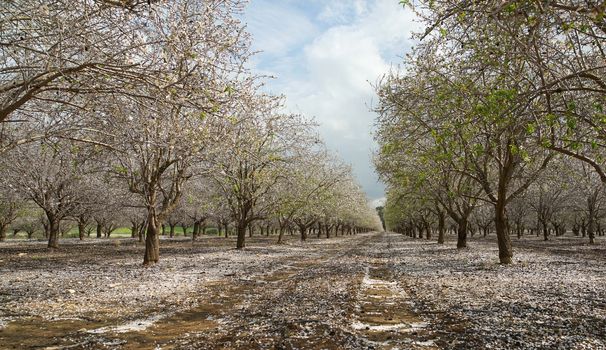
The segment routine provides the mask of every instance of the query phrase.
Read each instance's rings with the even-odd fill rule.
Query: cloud
[[[268,0],[258,0],[253,2],[247,11],[246,20],[249,31],[254,34],[253,48],[262,51],[267,55],[274,56],[282,56],[287,55],[316,36],[318,33],[316,26],[306,15],[286,3],[277,2]]]
[[[371,207],[374,208],[385,205],[386,199],[387,198],[383,197],[374,200],[370,202]]]
[[[353,20],[367,11],[367,2],[363,0],[333,0],[326,3],[317,18],[321,21],[331,24],[344,24]]]
[[[276,57],[260,54],[258,68],[270,71],[279,78],[269,84],[274,92],[286,93],[287,106],[290,111],[315,117],[320,124],[320,131],[330,149],[336,150],[345,161],[352,164],[354,173],[370,198],[374,199],[384,197],[384,188],[378,181],[371,162],[372,152],[376,146],[371,133],[376,115],[371,111],[373,101],[376,97],[372,84],[388,71],[393,64],[397,64],[414,43],[410,38],[412,30],[419,31],[418,24],[414,22],[414,16],[393,0],[334,0],[329,2],[312,0],[308,3],[316,5],[305,9],[281,8],[267,11],[278,11],[299,24],[285,28],[287,33],[296,32],[295,26],[300,26],[299,33],[286,39],[282,49],[279,43],[272,43],[277,38],[262,38],[257,46],[267,45]],[[266,24],[260,27],[262,37],[274,33],[273,24]],[[308,16],[306,21],[299,16]]]

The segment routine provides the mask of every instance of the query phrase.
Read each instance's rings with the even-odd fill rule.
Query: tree
[[[44,211],[48,225],[48,248],[59,248],[58,240],[61,221],[73,215],[82,206],[92,199],[92,191],[86,178],[87,175],[101,170],[95,163],[95,156],[99,153],[94,147],[83,147],[72,142],[53,139],[49,139],[19,147],[11,152],[10,156],[20,160],[11,163],[10,182],[24,198],[32,201]],[[4,162],[10,162],[12,158],[4,157]]]
[[[0,187],[0,242],[5,241],[8,227],[18,218],[20,210],[22,209],[25,204],[20,196],[10,185],[3,184]]]
[[[204,165],[211,153],[209,148],[218,142],[215,138],[228,117],[228,112],[252,82],[244,75],[243,64],[248,56],[248,41],[240,23],[234,18],[239,2],[214,1],[209,4],[183,0],[156,9],[154,15],[145,32],[151,38],[156,38],[159,45],[153,53],[158,56],[162,80],[171,82],[160,89],[144,87],[119,103],[105,105],[105,110],[111,117],[111,137],[107,142],[114,150],[114,161],[111,170],[118,178],[123,179],[132,193],[138,195],[147,212],[147,229],[144,265],[156,264],[159,259],[159,228],[179,203],[183,193],[183,186],[196,173],[203,172]],[[154,101],[137,97],[155,95]]]
[[[187,183],[184,191],[184,195],[179,210],[182,217],[182,221],[193,224],[192,241],[195,241],[199,234],[204,234],[207,222],[207,220],[216,215],[221,209],[220,201],[221,197],[220,191],[212,180],[207,177],[198,176]]]
[[[345,182],[351,181],[351,169],[340,162],[326,150],[324,144],[316,142],[313,147],[301,149],[295,160],[287,164],[284,170],[287,175],[285,179],[276,189],[275,199],[277,203],[278,220],[280,228],[279,244],[282,240],[284,228],[291,222],[299,228],[302,240],[306,240],[308,230],[315,224],[323,225],[326,235],[329,236],[329,230],[340,223],[344,218],[343,207],[351,205],[350,198],[345,197],[344,193],[340,191]],[[322,228],[318,228],[318,234],[321,233]]]
[[[427,155],[447,159],[454,171],[475,181],[482,190],[482,199],[493,204],[500,262],[506,264],[511,263],[513,254],[509,235],[506,209],[508,203],[524,192],[547,166],[553,155],[541,147],[534,133],[535,114],[534,105],[529,105],[527,97],[535,91],[535,85],[527,78],[535,74],[524,63],[523,49],[533,38],[525,36],[515,37],[503,32],[491,18],[482,19],[474,14],[472,22],[467,22],[465,5],[459,6],[453,2],[427,2],[429,30],[423,35],[424,41],[409,59],[409,68],[401,77],[396,74],[387,79],[380,91],[385,113],[402,119],[401,124],[408,130],[419,128],[432,138],[435,145],[444,145],[440,152]],[[432,29],[445,25],[439,32]],[[491,40],[487,40],[487,33],[491,34]],[[460,21],[466,21],[462,27]],[[536,103],[542,103],[540,98]]]
[[[385,232],[386,229],[384,215],[384,206],[379,206],[375,208],[379,217],[381,220],[382,227]]]
[[[523,1],[500,1],[464,2],[447,0],[408,2],[426,20],[427,28],[423,38],[438,30],[452,46],[482,59],[482,65],[475,65],[471,68],[479,70],[491,65],[502,70],[525,72],[524,78],[527,82],[518,97],[534,119],[527,123],[527,130],[536,137],[541,146],[585,162],[597,172],[602,182],[606,181],[603,165],[604,161],[604,98],[606,94],[604,36],[606,28],[603,22],[605,7],[600,1],[551,1],[547,3]]]
[[[255,221],[264,219],[275,203],[264,200],[278,184],[286,179],[284,172],[288,163],[299,161],[298,153],[318,139],[311,131],[312,124],[300,116],[282,114],[277,111],[281,102],[272,96],[251,96],[232,118],[231,125],[224,135],[223,146],[232,151],[219,155],[215,161],[216,170],[214,179],[223,192],[236,225],[237,235],[237,250],[245,247],[246,228]]]
[[[95,101],[135,95],[133,87],[142,85],[160,87],[169,86],[172,82],[166,74],[172,67],[158,65],[162,46],[168,47],[175,39],[168,36],[161,38],[150,33],[157,18],[168,6],[165,1],[157,5],[149,1],[115,1],[107,0],[82,2],[61,0],[51,2],[40,0],[4,1],[1,6],[0,17],[3,39],[0,48],[0,123],[13,122],[36,124],[43,120],[54,128],[48,129],[30,128],[31,133],[17,135],[3,129],[0,147],[1,152],[23,143],[53,135],[72,138],[75,131],[81,130],[85,127],[75,115],[45,114],[49,107],[54,105],[78,110],[80,114],[98,112]],[[89,131],[102,132],[102,130],[88,127]],[[154,95],[138,96],[153,99]]]
[[[536,214],[537,222],[540,226],[538,229],[542,229],[544,240],[547,241],[549,234],[549,225],[551,221],[561,213],[567,200],[567,193],[565,188],[559,178],[562,173],[552,172],[548,172],[541,177],[539,181],[531,186],[528,191],[527,204]]]
[[[24,208],[20,210],[19,215],[13,223],[12,225],[14,234],[19,231],[24,231],[27,235],[28,239],[32,239],[34,234],[43,230],[40,220],[40,216],[45,215],[40,212],[40,209],[33,203],[29,202],[25,204]]]
[[[394,197],[390,202],[396,205],[402,201],[408,201],[416,207],[409,209],[410,215],[421,216],[418,210],[428,210],[438,217],[439,233],[439,240],[443,240],[444,226],[444,213],[457,223],[457,248],[467,247],[467,235],[469,227],[469,219],[477,203],[481,190],[478,184],[467,174],[472,166],[470,160],[460,153],[464,149],[457,141],[458,126],[447,124],[441,127],[440,123],[449,120],[448,113],[442,106],[424,104],[428,96],[416,95],[417,91],[424,94],[427,90],[409,86],[410,95],[405,97],[400,94],[399,89],[416,80],[406,78],[399,80],[394,78],[391,82],[386,82],[381,91],[382,101],[378,108],[379,116],[378,121],[380,126],[376,136],[381,149],[375,160],[375,164],[382,179],[392,187],[391,192]],[[416,237],[415,220],[403,219],[408,222],[408,231]],[[435,107],[436,113],[428,112]],[[443,131],[445,135],[440,135],[437,130]],[[426,116],[429,120],[420,119]]]
[[[581,164],[581,166],[574,166],[571,170],[573,171],[570,182],[571,184],[569,190],[575,192],[571,195],[573,204],[577,212],[583,213],[586,225],[586,232],[591,244],[595,244],[596,227],[600,218],[604,216],[606,207],[606,193],[603,182],[600,179],[599,175],[587,164]]]

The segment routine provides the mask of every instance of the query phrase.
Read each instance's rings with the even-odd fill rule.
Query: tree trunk
[[[306,241],[307,237],[307,227],[303,226],[299,226],[301,237],[301,241]]]
[[[98,223],[97,222],[96,231],[96,236],[97,238],[101,238],[102,236],[102,225]]]
[[[583,239],[584,238],[586,237],[586,232],[587,230],[586,223],[583,222],[581,226],[581,231]]]
[[[145,242],[146,244],[145,249],[144,260],[143,264],[146,266],[153,265],[159,261],[159,239],[158,224],[157,219],[153,213],[150,213],[148,217],[147,233]]]
[[[0,242],[4,242],[6,239],[6,233],[8,225],[4,224],[2,225],[0,225]]]
[[[587,230],[587,234],[590,240],[590,244],[595,244],[595,232],[596,224],[595,220],[596,214],[596,207],[598,192],[594,191],[592,195],[587,198],[588,220]]]
[[[506,210],[504,200],[500,201],[500,199],[495,206],[495,225],[499,251],[499,258],[501,264],[511,264],[513,254],[512,250],[511,241],[508,230]]]
[[[241,249],[245,247],[246,230],[247,226],[246,223],[238,223],[237,228],[237,244],[236,249]]]
[[[196,241],[196,239],[198,235],[198,228],[195,226],[198,224],[194,223],[194,228],[192,232],[192,242]]]
[[[192,235],[192,242],[195,241],[199,232],[200,225],[198,221],[194,222],[193,230]],[[219,229],[218,228],[220,234],[220,227]]]
[[[444,239],[445,221],[445,217],[443,213],[439,213],[441,214],[438,214],[438,244],[444,244]]]
[[[147,222],[145,222],[140,226],[139,231],[139,235],[138,233],[139,238],[139,242],[142,243],[144,241],[145,235],[145,231],[147,227]]]
[[[279,230],[279,235],[277,243],[280,244],[282,243],[283,236],[284,232],[284,228],[283,225],[280,225]]]
[[[78,222],[78,226],[79,240],[83,240],[85,235],[85,224],[81,222]]]
[[[176,224],[169,224],[170,228],[169,238],[173,238],[175,233],[175,228]]]
[[[44,235],[45,238],[48,239],[50,234],[49,235],[50,230],[50,226],[47,222],[43,221]]]
[[[136,238],[139,231],[139,227],[138,223],[133,223],[131,229],[131,238]]]
[[[590,210],[589,215],[587,227],[587,236],[589,237],[590,243],[591,244],[595,244],[595,222],[593,210]]]
[[[548,241],[549,231],[548,227],[547,222],[542,222],[543,230],[544,241]]]
[[[456,223],[458,224],[457,233],[458,237],[457,238],[457,248],[461,249],[462,248],[466,248],[467,246],[467,227],[468,223],[466,218],[462,219],[461,219]]]
[[[224,225],[224,229],[225,233],[224,231],[225,238],[228,238],[229,236],[229,225],[227,224]]]
[[[59,231],[60,221],[55,219],[56,218],[49,218],[49,231],[48,244],[48,248],[54,249],[58,249],[59,247]]]

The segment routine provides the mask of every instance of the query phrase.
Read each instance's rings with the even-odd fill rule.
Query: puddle
[[[227,279],[205,284],[198,307],[183,311],[172,311],[150,310],[145,314],[129,319],[100,319],[94,322],[81,319],[66,319],[46,320],[39,317],[15,320],[7,323],[0,331],[0,348],[5,349],[113,349],[147,349],[200,348],[200,340],[207,346],[221,343],[230,344],[239,344],[246,333],[238,329],[248,329],[250,320],[243,318],[251,303],[264,293],[265,288],[281,288],[280,284],[272,285],[257,280]],[[301,269],[296,266],[290,266],[271,275],[266,279],[278,281],[291,276]],[[275,339],[269,338],[263,341],[275,344]],[[250,348],[248,345],[237,345],[238,348]],[[251,339],[246,335],[244,344]],[[254,337],[263,338],[262,333]],[[239,333],[232,332],[235,328]]]
[[[436,344],[435,340],[431,339],[432,340],[422,341],[417,341],[413,342],[413,344],[425,347],[432,347],[436,346]]]
[[[225,313],[232,312],[234,307],[237,303],[237,298],[228,297],[220,298],[221,292],[236,296],[240,293],[246,293],[246,286],[228,287],[223,284],[217,284],[210,287],[209,291],[213,297],[208,302],[190,310],[172,313],[160,312],[156,310],[150,311],[151,316],[132,320],[111,320],[92,322],[80,319],[66,319],[48,320],[38,317],[17,320],[7,323],[5,328],[0,330],[0,348],[5,349],[85,349],[95,348],[110,349],[127,349],[155,348],[170,349],[187,342],[187,339],[202,333],[210,332],[221,325],[220,319]]]
[[[143,331],[148,328],[161,319],[166,317],[166,315],[156,315],[145,319],[142,319],[131,321],[127,323],[115,326],[110,326],[98,328],[87,331],[88,333],[93,334],[116,333],[138,332]]]
[[[204,333],[215,328],[220,324],[209,316],[215,311],[205,306],[185,312],[177,313],[167,318],[163,318],[142,330],[124,332],[116,336],[116,340],[122,340],[123,342],[121,349],[138,349],[145,348],[152,345],[156,348],[167,349],[171,349],[181,344],[188,338],[190,338],[200,333]]]
[[[303,270],[311,266],[320,264],[328,259],[327,257],[322,257],[320,258],[308,259],[308,260],[296,262],[291,264],[285,265],[280,268],[273,271],[267,275],[261,277],[259,280],[264,282],[271,283],[278,283],[288,279],[292,277]]]
[[[426,328],[429,324],[424,322],[414,323],[408,323],[388,324],[376,325],[368,324],[360,322],[354,322],[351,327],[356,330],[381,331],[381,332],[390,331],[409,331],[407,332],[416,331]]]
[[[0,332],[0,344],[6,349],[57,348],[62,348],[83,343],[78,339],[82,337],[82,332],[105,325],[104,324],[80,319],[47,320],[37,317],[20,319],[9,323]]]
[[[280,269],[266,276],[262,277],[262,281],[270,283],[277,283],[287,279],[291,277],[297,273],[300,269],[293,266],[287,266],[285,267]]]
[[[393,281],[387,269],[368,267],[361,281],[356,312],[351,327],[354,331],[360,333],[378,349],[436,349],[432,334],[428,328],[429,324],[411,310],[409,298],[405,291],[398,286],[397,282]]]

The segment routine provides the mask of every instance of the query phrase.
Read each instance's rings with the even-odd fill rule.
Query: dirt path
[[[53,349],[119,348],[124,349],[154,348],[171,349],[231,349],[235,348],[250,349],[360,349],[433,348],[434,343],[426,322],[411,310],[409,297],[394,279],[388,265],[393,256],[389,235],[374,233],[326,241],[311,241],[295,253],[276,258],[269,269],[258,269],[242,273],[229,274],[225,278],[201,284],[198,291],[196,307],[180,311],[144,309],[133,317],[85,320],[80,318],[49,320],[39,317],[18,319],[8,324],[0,334],[0,344],[8,348],[31,347]]]
[[[47,252],[41,245],[19,244],[0,246],[0,349],[395,349],[458,349],[481,348],[504,349],[606,349],[606,327],[606,244],[588,245],[578,238],[568,237],[544,243],[532,236],[516,241],[515,263],[509,267],[498,264],[496,243],[492,237],[471,239],[469,249],[457,250],[453,235],[443,246],[427,240],[411,239],[395,234],[371,233],[362,235],[299,242],[296,236],[288,237],[287,245],[275,245],[275,237],[253,237],[244,251],[233,250],[234,239],[206,237],[197,243],[173,240],[162,242],[163,262],[152,268],[141,268],[140,258],[143,247],[128,241],[119,244],[90,241],[83,244],[67,242],[61,252]]]

